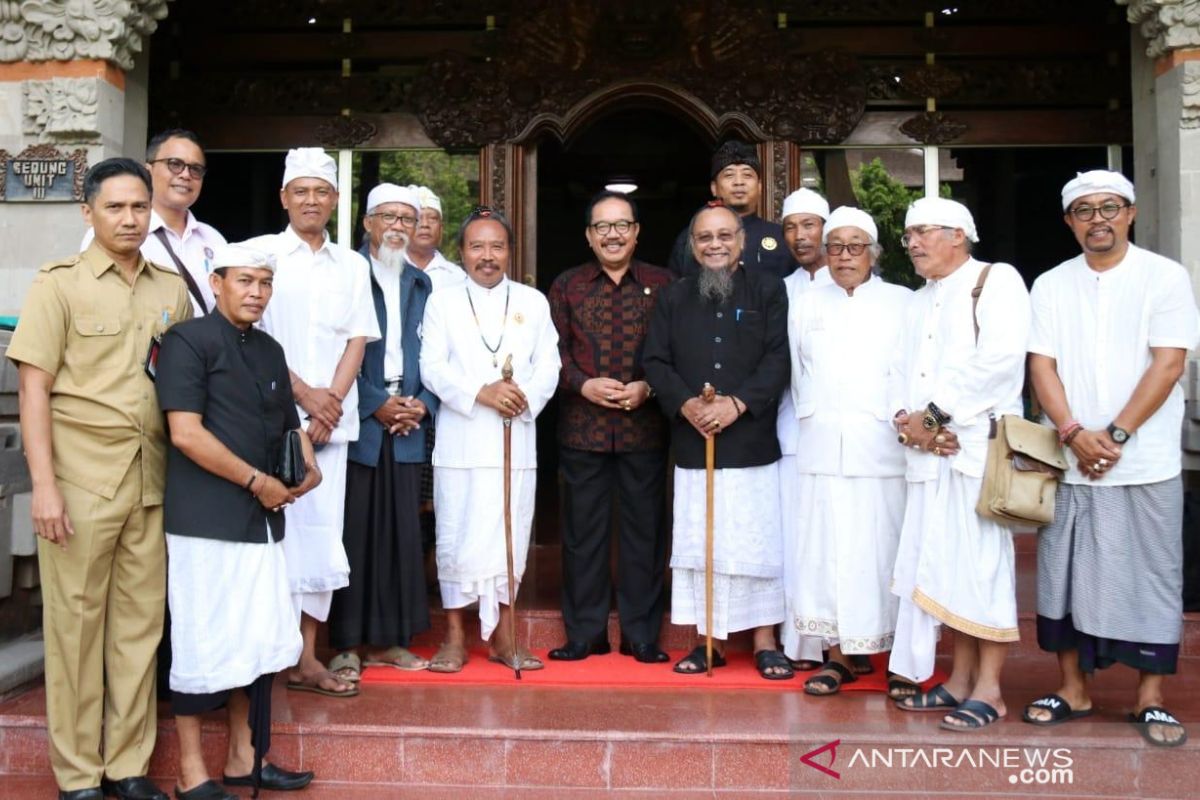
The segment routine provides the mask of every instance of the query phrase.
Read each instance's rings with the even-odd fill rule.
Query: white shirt
[[[433,257],[423,269],[430,278],[434,292],[447,287],[460,285],[467,279],[466,274],[462,268],[445,258],[439,250],[435,250]]]
[[[797,420],[797,452],[805,454],[796,461],[799,473],[857,477],[901,477],[905,471],[904,451],[898,444],[891,418],[902,404],[897,372],[893,369],[894,342],[901,336],[911,291],[873,276],[850,294],[834,283],[807,292],[789,311],[789,347],[792,365],[791,392]]]
[[[167,226],[156,211],[151,210],[148,234],[140,249],[144,259],[176,272],[176,264],[161,242],[156,232],[163,229],[173,251],[184,264],[204,298],[206,309],[202,309],[189,289],[189,297],[192,302],[194,314],[198,316],[215,308],[215,301],[208,278],[215,249],[226,243],[226,239],[214,227],[198,221],[189,210],[182,237]],[[80,248],[81,252],[89,247],[94,237],[94,230],[89,227],[85,232]]]
[[[403,268],[403,264],[395,268],[390,267],[373,256],[370,258],[373,275],[382,292],[385,306],[387,335],[385,342],[384,365],[384,377],[387,382],[403,376],[403,355],[401,343],[402,331],[402,314],[400,292],[400,279]]]
[[[274,254],[277,260],[273,296],[260,324],[261,328],[277,340],[284,349],[288,367],[307,384],[314,387],[329,387],[349,339],[364,337],[369,341],[379,340],[380,334],[370,290],[369,264],[360,254],[348,248],[331,243],[327,234],[321,248],[315,252],[289,227],[281,233],[264,235],[246,241],[243,245]],[[349,442],[358,438],[359,422],[356,382],[352,382],[342,405],[343,414],[331,437],[332,442]],[[307,413],[297,408],[302,420]]]
[[[833,283],[828,266],[822,266],[814,273],[810,273],[802,267],[798,267],[793,273],[783,279],[789,302],[789,319],[793,307],[798,306],[803,296],[808,292]],[[796,455],[798,431],[791,390],[786,388],[780,398],[777,420],[777,437],[779,441],[782,455]]]
[[[971,257],[945,279],[930,281],[915,292],[909,305],[897,362],[901,375],[903,407],[911,411],[922,411],[931,401],[953,418],[948,427],[959,436],[960,452],[950,458],[952,467],[971,477],[982,477],[986,455],[990,415],[1021,414],[1025,359],[1030,323],[1029,294],[1019,273],[1010,264],[993,263],[978,303],[976,315],[980,330],[976,344],[972,311],[972,291],[985,264]],[[940,456],[908,448],[906,478],[911,481],[936,480]]]
[[[1072,415],[1087,429],[1105,429],[1125,406],[1151,362],[1151,347],[1194,349],[1200,336],[1200,321],[1189,276],[1181,264],[1131,244],[1122,263],[1102,272],[1091,270],[1082,254],[1046,272],[1035,281],[1032,293],[1033,325],[1029,351],[1055,359]],[[1065,447],[1070,466],[1065,481],[1086,485],[1123,485],[1151,483],[1173,478],[1181,471],[1180,435],[1184,408],[1184,390],[1176,383],[1162,406],[1136,431],[1122,448],[1121,459],[1097,481],[1078,473],[1074,452]]]
[[[475,402],[480,388],[501,378],[501,368],[507,355],[513,354],[514,381],[527,397],[528,408],[512,422],[512,468],[536,468],[536,433],[534,421],[556,390],[561,364],[557,345],[558,337],[546,298],[537,290],[506,278],[488,290],[469,279],[461,286],[433,293],[427,302],[422,325],[423,337],[420,360],[422,382],[440,399],[433,464],[437,468],[503,467],[503,423],[499,413]],[[478,326],[472,313],[471,302],[478,317]]]

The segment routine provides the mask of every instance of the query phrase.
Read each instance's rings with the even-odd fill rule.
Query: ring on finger
[[[1109,463],[1107,459],[1101,457],[1098,461],[1099,466],[1102,467],[1107,467]]]
[[[937,446],[935,446],[932,452],[936,455],[941,455],[941,448]]]
[[[943,434],[939,434],[935,436],[934,440],[938,445],[946,442],[946,438]]]
[[[1099,461],[1095,463],[1092,466],[1093,471],[1094,471],[1098,472],[1102,470],[1102,465]]]
[[[903,445],[907,445],[909,440],[908,434],[901,432],[897,438],[898,442]]]

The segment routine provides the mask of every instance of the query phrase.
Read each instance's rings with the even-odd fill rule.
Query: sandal
[[[369,656],[362,662],[366,666],[375,666],[388,667],[404,671],[421,671],[429,668],[430,662],[407,649],[399,646],[393,646],[382,652],[373,658]]]
[[[682,674],[702,674],[707,672],[706,648],[703,644],[694,648],[689,654],[674,665],[673,671]],[[713,668],[725,667],[727,662],[724,656],[714,648],[713,653]]]
[[[1188,736],[1186,729],[1173,715],[1161,706],[1148,706],[1138,713],[1129,715],[1129,720],[1137,728],[1144,739],[1151,745],[1161,747],[1177,747],[1186,743]],[[1170,728],[1177,728],[1181,731],[1181,735],[1178,739],[1172,740],[1153,736],[1150,729],[1152,725]]]
[[[960,703],[945,689],[943,684],[939,683],[927,691],[921,692],[895,702],[895,707],[906,711],[926,712],[931,711],[942,711],[958,707]]]
[[[787,658],[777,650],[761,650],[754,653],[756,668],[761,677],[767,680],[787,680],[794,678],[794,672]],[[785,671],[771,672],[772,669]]]
[[[822,666],[822,662],[810,660],[794,660],[789,658],[788,660],[794,671],[806,672],[816,670]]]
[[[939,725],[943,730],[958,731],[975,731],[980,730],[999,720],[1001,717],[995,708],[989,704],[979,700],[969,699],[958,705],[957,709],[946,715]],[[948,721],[952,719],[964,724],[959,725]]]
[[[902,676],[889,672],[887,684],[887,693],[890,698],[895,701],[900,701],[914,696],[920,692],[920,685]]]
[[[1061,696],[1052,693],[1044,696],[1028,704],[1023,711],[1022,720],[1033,725],[1044,726],[1051,726],[1072,720],[1090,716],[1093,712],[1093,708],[1075,710]],[[1050,716],[1046,719],[1031,716],[1030,712],[1037,709],[1049,710]]]
[[[295,681],[289,680],[286,685],[287,690],[312,693],[328,697],[343,698],[353,697],[359,695],[359,686],[339,678],[327,670],[312,678]],[[339,683],[347,683],[351,687],[347,690],[339,691],[322,687],[321,682],[332,681]]]
[[[851,669],[856,676],[869,675],[874,673],[875,669],[868,655],[850,655]]]
[[[352,683],[358,683],[361,679],[362,663],[357,653],[350,651],[336,654],[329,664],[329,671],[341,680]]]
[[[806,681],[804,685],[804,693],[815,696],[824,696],[836,694],[844,683],[850,683],[856,681],[857,677],[852,670],[839,662],[831,660],[822,665],[820,672]]]
[[[544,664],[541,659],[531,654],[529,651],[519,647],[516,652],[516,657],[520,659],[519,671],[535,671],[544,669]],[[514,659],[512,654],[504,655],[498,652],[494,652],[488,655],[488,661],[501,664],[511,669],[515,669],[514,664]]]
[[[443,643],[430,661],[427,668],[430,672],[441,673],[459,673],[468,659],[466,648],[459,644]]]

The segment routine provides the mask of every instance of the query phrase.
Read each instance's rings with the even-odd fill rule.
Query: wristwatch
[[[1128,431],[1118,427],[1114,423],[1107,426],[1107,431],[1114,442],[1119,445],[1123,445],[1127,442],[1131,435]]]

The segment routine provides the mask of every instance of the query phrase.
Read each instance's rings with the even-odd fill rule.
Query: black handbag
[[[302,448],[300,432],[296,430],[289,430],[283,437],[276,473],[276,477],[286,486],[290,488],[295,487],[303,482],[307,472]]]

